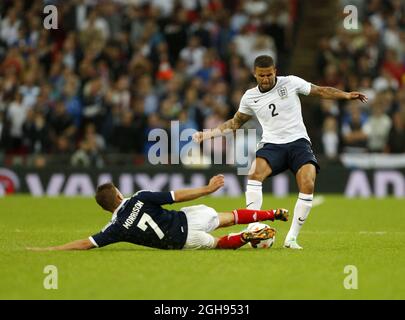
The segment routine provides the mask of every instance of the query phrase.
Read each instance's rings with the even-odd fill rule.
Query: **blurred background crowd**
[[[332,86],[348,91],[361,91],[369,97],[369,103],[322,100],[304,101],[305,118],[315,151],[324,159],[336,160],[342,152],[405,153],[405,0],[342,0],[339,7],[342,17],[333,35],[317,39],[316,57],[312,63],[316,75],[309,78],[291,68],[294,49],[300,51],[295,45],[300,24],[301,1],[297,0],[134,0],[101,1],[91,0],[50,1],[3,0],[0,4],[0,162],[4,165],[44,166],[53,159],[75,165],[101,167],[114,161],[119,164],[125,157],[109,157],[109,155],[126,154],[131,163],[145,163],[148,149],[151,145],[147,138],[153,128],[166,128],[170,134],[170,121],[178,119],[180,129],[191,128],[198,130],[215,127],[233,116],[245,91],[255,85],[251,67],[256,56],[267,53],[276,60],[279,75],[295,74],[319,85]],[[343,28],[343,7],[351,3],[359,9],[359,29],[353,30]],[[54,3],[58,9],[58,29],[45,30],[43,7]],[[256,127],[253,120],[247,127]]]

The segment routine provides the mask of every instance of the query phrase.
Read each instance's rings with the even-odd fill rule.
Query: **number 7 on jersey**
[[[152,218],[151,216],[146,213],[144,213],[140,219],[137,225],[137,227],[144,231],[148,228],[148,224],[150,226],[159,238],[159,239],[163,239],[164,238],[164,234],[157,224],[156,223]]]

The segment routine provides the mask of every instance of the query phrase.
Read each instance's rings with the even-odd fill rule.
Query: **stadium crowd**
[[[345,29],[343,22],[334,37],[321,39],[316,62],[320,85],[334,86],[347,91],[360,91],[368,95],[369,101],[366,105],[356,102],[321,101],[317,115],[319,120],[318,124],[322,131],[320,136],[324,154],[329,158],[337,158],[340,152],[405,153],[405,2],[400,0],[392,0],[388,1],[374,0],[367,1],[361,0],[350,1],[342,0],[342,6],[355,5],[358,10],[359,18],[359,28],[355,30]]]
[[[191,128],[195,129],[212,128],[233,116],[246,89],[256,85],[251,73],[253,60],[259,54],[269,54],[275,58],[280,75],[286,75],[291,55],[299,9],[298,0],[131,0],[99,1],[93,0],[43,1],[5,0],[0,5],[0,152],[6,165],[13,165],[12,159],[23,159],[24,163],[43,167],[47,154],[66,156],[73,165],[103,166],[103,155],[110,153],[138,154],[141,163],[151,144],[146,137],[153,128],[165,128],[169,131],[170,121],[179,120],[180,129]],[[376,152],[405,153],[405,6],[402,0],[353,1],[359,9],[360,22],[358,31],[339,28],[334,37],[321,39],[316,63],[318,74],[317,84],[334,86],[345,90],[362,91],[369,96],[369,104],[323,101],[313,108],[317,120],[314,141],[315,149],[330,159],[336,159],[340,152]],[[58,29],[45,29],[43,7],[47,4],[56,4],[58,9]]]

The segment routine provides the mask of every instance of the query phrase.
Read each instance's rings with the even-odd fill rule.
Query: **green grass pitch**
[[[0,299],[145,299],[149,300],[172,299],[248,299],[263,300],[286,299],[405,299],[405,201],[393,199],[350,200],[339,196],[325,196],[324,204],[314,207],[300,235],[299,242],[304,248],[301,252],[282,249],[282,243],[291,223],[277,222],[272,225],[279,231],[272,249],[252,249],[247,246],[238,250],[172,251],[157,250],[123,243],[89,251],[59,252],[32,252],[24,250],[26,246],[44,246],[61,244],[73,240],[84,238],[97,232],[109,221],[110,216],[99,209],[94,200],[86,198],[34,198],[26,196],[0,198]],[[187,204],[203,203],[223,211],[244,206],[244,198],[207,198]],[[58,271],[58,290],[46,290],[42,284],[46,276],[43,269],[48,265],[55,265]],[[263,200],[266,207],[285,207],[293,211],[296,197],[278,199],[268,196]],[[358,270],[358,289],[347,290],[344,286],[345,278],[354,274],[344,274],[344,267],[353,264]],[[244,226],[216,230],[215,235],[221,235],[242,230]],[[185,204],[170,207],[179,208]]]

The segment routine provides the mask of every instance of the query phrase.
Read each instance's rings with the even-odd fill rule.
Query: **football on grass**
[[[271,248],[273,245],[275,240],[275,236],[266,240],[265,240],[249,242],[249,244],[252,248],[259,249]],[[260,223],[252,223],[248,225],[247,230],[248,231],[252,232],[256,232],[264,228],[270,227],[266,224]]]

